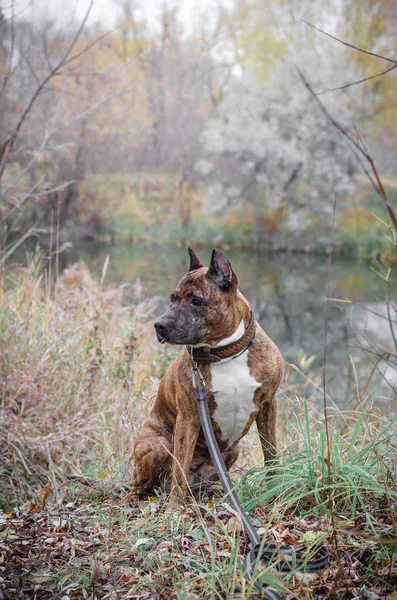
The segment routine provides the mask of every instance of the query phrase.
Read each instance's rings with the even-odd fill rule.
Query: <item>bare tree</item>
[[[61,28],[54,22],[32,22],[15,13],[15,4],[13,0],[9,18],[3,18],[0,22],[0,60],[3,67],[0,82],[0,219],[4,225],[3,245],[11,232],[18,231],[32,223],[43,225],[65,218],[73,199],[77,193],[77,183],[83,174],[83,143],[86,131],[88,115],[113,96],[114,91],[93,95],[91,88],[83,99],[78,91],[82,77],[88,80],[97,77],[95,70],[83,70],[89,63],[89,51],[104,35],[97,35],[92,38],[86,28],[93,1],[89,5],[82,19],[73,29]]]

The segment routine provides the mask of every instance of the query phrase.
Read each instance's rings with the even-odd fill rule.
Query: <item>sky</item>
[[[13,1],[16,14],[23,12],[30,18],[37,19],[52,17],[62,23],[67,23],[74,19],[81,20],[90,4],[90,0],[0,0],[0,6],[4,10],[6,17],[10,17]],[[149,22],[155,23],[164,4],[171,7],[178,7],[181,21],[187,29],[193,26],[199,14],[209,19],[213,13],[214,4],[218,7],[217,0],[176,0],[140,0],[131,2],[131,6],[138,6],[146,15]],[[117,26],[120,17],[122,13],[122,0],[94,0],[87,23],[99,22],[103,27],[112,29]],[[233,0],[222,0],[221,4],[229,6],[233,4]]]

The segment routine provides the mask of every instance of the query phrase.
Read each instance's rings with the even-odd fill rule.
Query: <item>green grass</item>
[[[339,224],[335,238],[336,247],[344,255],[376,259],[380,257],[388,261],[395,262],[397,258],[397,241],[396,234],[390,222],[390,218],[384,204],[371,186],[367,184],[362,187],[356,197],[351,200],[348,210],[339,215]],[[384,185],[391,207],[397,207],[397,187]]]
[[[131,452],[134,433],[152,404],[159,378],[169,361],[167,352],[154,343],[150,326],[139,316],[145,309],[126,305],[119,290],[107,290],[91,277],[84,265],[66,270],[51,293],[37,263],[15,275],[0,288],[0,365],[2,385],[0,389],[0,499],[0,564],[3,590],[41,598],[148,598],[191,599],[258,598],[252,583],[244,579],[242,562],[248,548],[246,537],[223,495],[190,499],[175,513],[166,512],[165,498],[160,495],[130,506],[128,498],[132,476]],[[309,553],[318,542],[327,545],[331,555],[330,568],[319,574],[278,574],[268,565],[257,566],[255,577],[293,598],[350,598],[364,596],[364,590],[391,597],[397,581],[395,562],[397,536],[395,519],[397,506],[396,419],[382,414],[373,407],[373,396],[368,397],[361,412],[329,410],[330,458],[328,462],[324,419],[316,407],[284,385],[280,391],[278,433],[281,462],[270,471],[261,466],[260,443],[254,431],[244,440],[242,459],[232,474],[239,495],[261,533],[274,543],[307,545]]]

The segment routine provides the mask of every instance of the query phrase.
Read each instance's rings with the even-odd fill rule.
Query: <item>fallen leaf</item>
[[[242,525],[241,518],[237,517],[232,517],[228,520],[227,525],[227,530],[228,534],[235,533],[242,530]]]
[[[140,538],[135,542],[134,546],[137,548],[139,548],[141,546],[146,546],[146,547],[155,545],[155,539],[153,538]]]
[[[33,503],[32,503],[28,511],[28,513],[29,515],[34,514],[40,511],[40,510],[39,506]]]
[[[30,578],[30,582],[37,584],[44,583],[45,583],[50,580],[51,580],[51,576],[49,575],[37,575],[39,576],[34,576]]]
[[[47,501],[52,491],[50,482],[49,484],[48,482],[43,488],[41,491],[39,499],[39,506],[42,511],[45,508]]]
[[[321,573],[304,573],[298,571],[294,574],[297,580],[304,584],[309,584],[314,581],[320,577],[321,577]]]

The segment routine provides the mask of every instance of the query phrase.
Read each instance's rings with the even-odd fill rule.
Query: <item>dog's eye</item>
[[[202,303],[202,299],[201,299],[197,297],[193,297],[191,300],[191,303],[195,306],[200,306]]]

